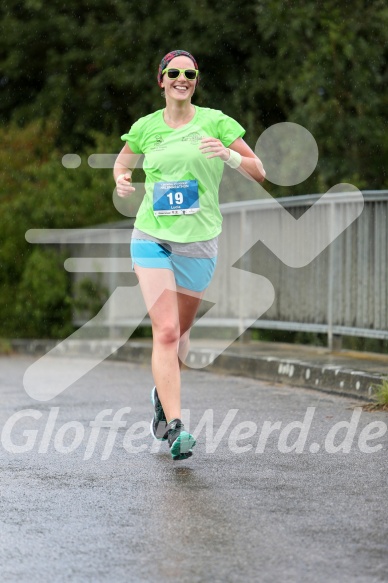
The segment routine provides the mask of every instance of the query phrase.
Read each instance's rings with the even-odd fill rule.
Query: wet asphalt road
[[[33,401],[23,389],[22,376],[33,357],[0,357],[1,487],[0,557],[2,582],[159,582],[260,582],[367,583],[388,581],[388,445],[388,414],[360,412],[354,400],[303,389],[286,387],[248,379],[191,371],[184,371],[183,406],[190,410],[190,430],[200,429],[199,422],[207,419],[191,459],[173,463],[165,443],[152,442],[148,429],[151,412],[149,394],[153,383],[150,369],[121,362],[105,361],[55,399],[45,402]],[[312,422],[305,433],[287,424],[308,419]],[[299,441],[300,453],[286,451],[304,434],[306,442]],[[268,423],[276,424],[265,442],[263,435]],[[335,424],[349,422],[354,415],[349,431]],[[344,441],[349,451],[332,451]],[[367,447],[378,449],[367,453]]]

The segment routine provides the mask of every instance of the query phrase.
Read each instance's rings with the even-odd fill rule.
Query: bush
[[[63,337],[72,331],[72,300],[70,294],[70,276],[64,269],[63,260],[54,249],[44,249],[28,244],[25,235],[28,230],[36,228],[55,229],[78,228],[123,219],[112,203],[113,182],[111,169],[96,170],[89,167],[87,163],[88,155],[95,152],[100,153],[114,152],[114,142],[118,151],[120,144],[118,139],[93,133],[94,145],[83,153],[81,167],[67,170],[62,164],[63,153],[55,147],[57,130],[55,118],[44,122],[33,121],[22,129],[15,124],[0,130],[0,247],[0,335],[6,337]]]
[[[22,331],[24,336],[31,337],[62,338],[70,334],[74,329],[71,323],[72,311],[72,301],[70,291],[70,278],[63,266],[64,257],[56,251],[36,248],[31,253],[26,263],[16,297],[16,303],[14,315],[15,321],[21,323],[15,330]]]

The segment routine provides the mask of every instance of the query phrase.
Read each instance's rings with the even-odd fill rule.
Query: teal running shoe
[[[195,446],[196,442],[195,438],[184,429],[184,425],[180,419],[173,419],[166,427],[165,438],[167,438],[173,460],[181,460],[186,459],[192,456],[192,448]]]
[[[154,387],[151,392],[151,400],[154,406],[154,415],[151,421],[150,430],[152,436],[156,439],[162,441],[166,441],[168,436],[165,436],[166,430],[167,422],[162,405],[157,393],[156,387]]]

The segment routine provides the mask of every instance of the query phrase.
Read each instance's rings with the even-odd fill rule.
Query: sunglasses
[[[167,73],[168,78],[172,79],[176,79],[183,73],[186,79],[191,81],[196,79],[198,75],[199,71],[195,69],[185,69],[171,68],[169,69],[165,68],[162,72],[162,74]]]

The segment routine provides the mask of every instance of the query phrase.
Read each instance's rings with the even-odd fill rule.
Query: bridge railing
[[[286,245],[289,241],[297,250],[306,244],[306,239],[295,230],[289,232],[283,208],[298,220],[321,196],[307,195],[277,199],[281,206],[270,199],[221,204],[224,220],[217,271],[221,276],[212,281],[212,297],[218,298],[214,308],[198,320],[197,326],[220,328],[236,326],[241,333],[248,327],[324,333],[328,335],[328,344],[332,347],[336,336],[347,335],[386,339],[388,334],[388,191],[363,191],[364,207],[359,217],[340,235],[311,261],[303,267],[290,267],[265,245],[264,231],[275,233]],[[137,278],[131,271],[129,245],[133,221],[128,220],[95,228],[41,233],[31,242],[58,243],[73,255],[65,263],[66,270],[73,272],[74,283],[85,277],[96,277],[96,272],[100,272],[101,283],[111,295],[118,286],[137,286]],[[128,303],[117,305],[108,302],[104,311],[104,324],[113,336],[117,330],[141,319],[145,312],[144,303],[128,289]],[[259,289],[252,278],[248,288],[243,289],[241,299],[228,293],[244,271],[264,276],[274,287],[275,296],[271,307],[255,320],[255,306],[260,304]],[[355,203],[351,195],[338,194],[320,206],[319,229],[329,229],[333,220],[345,220]],[[85,323],[85,316],[79,313],[74,317],[77,325]],[[251,312],[247,314],[247,306],[244,298],[248,298]],[[149,320],[145,317],[141,324],[149,324]]]
[[[255,244],[241,260],[241,268],[266,276],[275,287],[275,299],[270,309],[254,323],[252,327],[326,333],[331,347],[335,336],[348,335],[388,339],[388,191],[364,191],[364,207],[359,217],[323,251],[310,263],[304,267],[293,268],[286,265],[265,246],[265,241]],[[244,234],[264,219],[283,238],[290,241],[292,236],[298,238],[298,232],[286,233],[287,223],[282,224],[282,214],[278,206],[270,205],[265,199],[251,202],[223,204],[224,232],[231,235],[234,241],[243,240]],[[348,213],[353,203],[352,196],[339,196],[321,207],[322,219],[319,223],[322,228],[329,228],[330,217],[339,220]],[[319,199],[319,195],[279,198],[283,207],[296,218],[301,217],[311,205]],[[302,238],[292,242],[297,247],[306,243]],[[220,304],[220,312],[227,314],[228,310]]]

